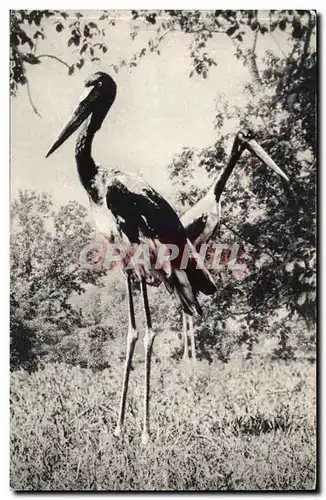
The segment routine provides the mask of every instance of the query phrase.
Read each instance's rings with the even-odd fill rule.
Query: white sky
[[[248,71],[233,55],[234,48],[230,40],[223,34],[215,36],[211,42],[212,54],[219,65],[212,68],[206,81],[197,76],[189,78],[191,66],[188,47],[191,38],[182,34],[172,33],[164,40],[161,55],[149,55],[134,70],[123,69],[116,75],[106,64],[115,63],[122,57],[130,58],[135,50],[143,46],[150,35],[149,31],[143,32],[133,43],[129,37],[130,21],[125,19],[118,22],[116,27],[108,30],[107,43],[109,49],[101,63],[90,63],[72,76],[67,76],[67,68],[52,59],[43,59],[41,64],[27,67],[32,97],[42,119],[33,112],[28,100],[26,87],[21,87],[17,96],[11,100],[11,192],[14,197],[20,187],[50,192],[56,204],[64,204],[73,199],[87,205],[87,197],[79,181],[74,163],[74,147],[76,136],[72,136],[60,149],[46,160],[44,156],[76,104],[84,88],[84,80],[90,74],[99,70],[111,73],[118,85],[116,100],[95,139],[92,156],[100,164],[139,173],[155,188],[167,197],[171,196],[171,182],[168,178],[166,167],[174,154],[180,152],[183,147],[204,147],[214,143],[217,132],[213,129],[214,101],[224,95],[236,105],[243,100],[243,84],[250,79]],[[46,33],[48,37],[46,41],[40,42],[37,53],[50,53],[60,56],[69,63],[73,61],[71,52],[66,47],[66,37],[56,33],[51,27]],[[274,42],[270,39],[265,42],[272,46]],[[207,182],[204,175],[198,182]],[[50,17],[49,26],[53,22]]]

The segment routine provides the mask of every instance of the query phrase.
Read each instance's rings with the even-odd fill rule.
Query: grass
[[[118,363],[115,369],[111,368],[95,373],[88,369],[72,368],[63,364],[46,365],[44,369],[30,375],[23,371],[13,372],[11,381],[11,488],[19,490],[307,490],[315,488],[316,460],[315,411],[315,365],[301,361],[283,362],[241,361],[225,364],[200,362],[193,370],[183,363],[166,360],[154,363],[152,374],[152,440],[146,448],[141,445],[143,364],[136,365],[131,375],[125,431],[120,440],[113,436],[116,419],[123,365]]]

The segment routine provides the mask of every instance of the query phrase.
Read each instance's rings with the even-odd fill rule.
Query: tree
[[[203,195],[195,186],[197,168],[204,168],[213,179],[225,163],[233,134],[226,133],[229,121],[237,118],[240,127],[254,128],[258,139],[276,162],[285,168],[291,180],[291,188],[286,194],[280,182],[254,159],[243,156],[223,195],[224,228],[223,235],[226,240],[233,238],[246,244],[246,251],[250,257],[247,264],[251,273],[240,282],[226,276],[223,284],[207,309],[214,319],[237,318],[245,339],[251,347],[262,331],[278,331],[283,354],[286,336],[284,330],[289,331],[289,321],[303,317],[310,329],[314,326],[316,307],[316,212],[315,208],[316,186],[316,79],[315,16],[310,13],[304,13],[301,20],[306,16],[306,27],[299,30],[293,18],[286,52],[276,55],[269,50],[259,62],[260,74],[264,75],[259,86],[249,83],[246,87],[247,97],[241,107],[219,100],[216,112],[216,127],[219,137],[214,145],[201,151],[188,148],[175,157],[169,167],[172,181],[178,186],[180,211],[196,201]],[[285,306],[288,310],[286,321],[281,313]],[[202,330],[207,330],[207,322],[203,321]]]
[[[195,11],[177,10],[133,10],[129,13],[131,20],[130,37],[134,40],[142,28],[154,30],[155,36],[150,36],[146,44],[132,55],[129,60],[119,58],[109,65],[116,72],[125,67],[133,69],[149,53],[160,54],[165,39],[174,32],[180,32],[187,36],[185,43],[189,42],[189,52],[192,68],[189,77],[195,73],[206,80],[210,68],[217,65],[210,41],[215,37],[228,37],[233,43],[235,57],[248,67],[255,83],[262,84],[263,78],[257,64],[256,48],[260,37],[269,36],[275,40],[278,32],[284,32],[297,42],[301,42],[308,46],[316,21],[315,13],[308,11],[284,10],[278,11],[236,10]],[[55,10],[11,10],[10,15],[10,60],[11,64],[10,81],[11,93],[15,95],[19,85],[28,85],[27,68],[29,64],[39,64],[47,58],[53,58],[67,67],[68,75],[82,68],[86,59],[96,63],[107,53],[111,30],[115,27],[121,13],[117,11],[98,11],[98,19],[90,20],[81,12],[71,13]],[[43,40],[51,34],[51,29],[66,37],[67,47],[71,48],[72,62],[65,61],[56,54],[46,54],[38,52]],[[123,17],[129,12],[123,11]]]
[[[11,358],[13,367],[25,365],[55,348],[65,337],[71,333],[71,329],[81,322],[80,314],[71,304],[72,294],[82,295],[89,284],[98,284],[99,278],[105,274],[105,269],[88,270],[82,267],[79,261],[80,252],[90,241],[92,231],[90,225],[86,220],[86,209],[73,201],[55,211],[49,195],[25,191],[21,191],[12,204],[11,265],[11,289],[10,293],[11,315]]]

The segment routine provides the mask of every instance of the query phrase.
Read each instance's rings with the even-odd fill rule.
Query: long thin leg
[[[194,334],[193,317],[191,316],[188,317],[189,323],[189,333],[190,337],[191,345],[192,361],[195,362],[196,360],[196,353],[195,338]]]
[[[144,400],[144,418],[142,438],[142,442],[145,446],[149,440],[149,422],[150,418],[149,413],[150,384],[151,357],[152,353],[153,342],[155,334],[152,330],[152,325],[149,306],[148,299],[147,290],[147,286],[144,277],[141,282],[141,288],[144,308],[146,320],[146,329],[144,339],[145,361],[145,377]]]
[[[135,315],[134,310],[132,291],[131,284],[131,276],[128,272],[127,277],[127,296],[128,302],[129,324],[127,337],[127,341],[126,356],[121,398],[119,414],[117,425],[114,434],[116,437],[120,436],[122,427],[124,422],[126,401],[131,364],[134,351],[135,347],[138,337],[138,333],[136,329]]]
[[[183,311],[182,312],[183,333],[184,347],[183,359],[187,361],[188,360],[189,360],[188,340],[187,327],[187,316],[185,312]]]

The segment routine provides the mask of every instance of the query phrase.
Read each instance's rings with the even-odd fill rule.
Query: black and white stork
[[[196,248],[208,243],[215,235],[220,223],[221,213],[221,196],[227,182],[239,160],[242,154],[246,150],[255,156],[267,166],[274,170],[287,184],[290,182],[288,177],[277,165],[256,140],[253,131],[246,129],[242,129],[236,135],[227,164],[219,174],[217,179],[212,185],[204,196],[179,218],[185,229],[187,236]],[[187,333],[189,324],[189,334],[191,343],[192,359],[195,360],[195,341],[193,325],[193,318],[183,311],[183,322],[184,358],[188,360],[188,338]]]
[[[85,83],[88,92],[82,99],[49,151],[47,157],[57,149],[83,124],[76,141],[75,156],[79,178],[88,195],[91,208],[97,228],[109,242],[126,249],[131,245],[147,244],[157,257],[162,246],[174,244],[178,249],[181,256],[186,246],[195,253],[194,248],[188,239],[184,228],[177,215],[167,201],[138,176],[114,169],[105,169],[95,163],[91,151],[93,140],[116,97],[116,84],[109,74],[98,72],[88,78]],[[169,261],[169,266],[163,266],[159,269],[143,266],[130,267],[128,258],[123,263],[123,269],[126,277],[129,321],[126,356],[119,416],[114,435],[119,436],[124,422],[126,400],[132,357],[138,337],[135,319],[131,281],[134,276],[140,281],[146,324],[144,339],[145,361],[144,419],[142,438],[144,445],[149,441],[149,401],[151,356],[154,336],[147,294],[147,282],[158,279],[166,285],[167,289],[177,297],[184,311],[189,315],[202,312],[196,296],[200,292],[210,296],[216,291],[216,287],[209,273],[203,265],[199,265],[197,260],[191,257],[186,268],[181,270],[179,256]]]

